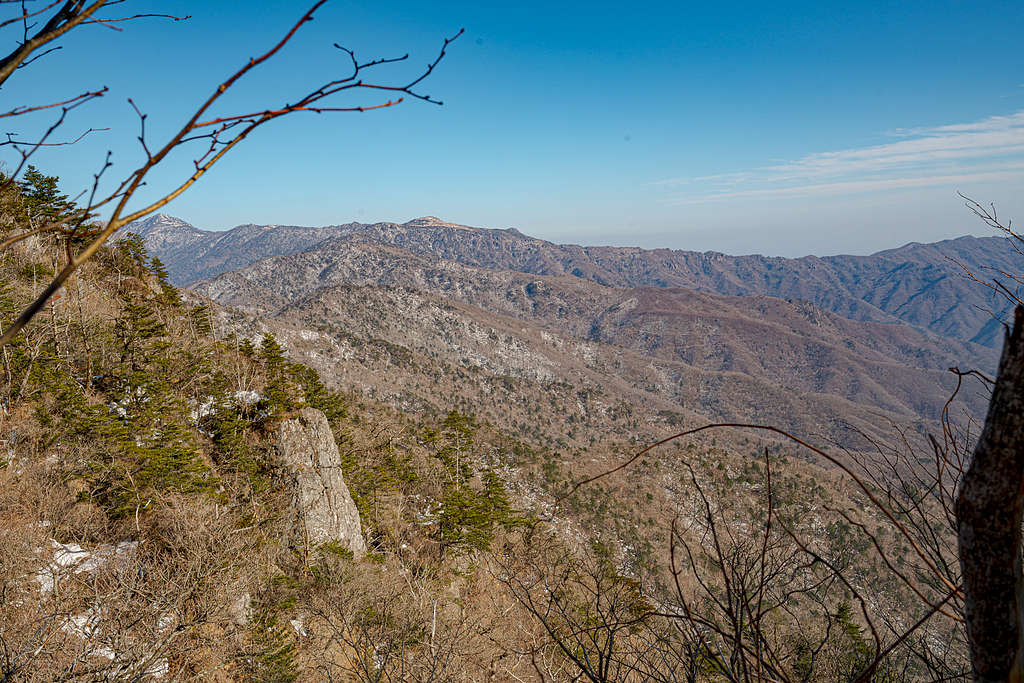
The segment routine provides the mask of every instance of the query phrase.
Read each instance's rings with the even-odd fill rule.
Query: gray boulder
[[[366,547],[361,531],[360,517],[344,480],[340,465],[339,452],[327,419],[321,411],[307,407],[302,409],[296,417],[282,421],[277,428],[276,449],[291,482],[296,533],[308,550],[328,542],[338,542],[353,553],[357,559],[365,555]]]

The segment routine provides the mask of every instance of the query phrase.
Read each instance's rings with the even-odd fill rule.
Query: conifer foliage
[[[21,189],[26,211],[30,219],[57,222],[64,220],[75,213],[75,203],[69,200],[67,195],[61,193],[59,187],[59,179],[55,176],[48,176],[39,171],[35,166],[29,165],[22,178],[18,183]]]

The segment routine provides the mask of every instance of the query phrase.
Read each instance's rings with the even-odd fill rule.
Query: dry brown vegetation
[[[942,587],[922,577],[920,557],[840,472],[807,462],[781,440],[726,432],[647,454],[630,469],[599,480],[562,499],[572,481],[618,462],[630,444],[604,437],[602,447],[567,451],[530,442],[502,427],[455,411],[405,413],[362,396],[333,394],[308,370],[288,360],[272,338],[219,337],[207,308],[183,301],[134,239],[103,251],[4,354],[2,432],[7,443],[0,510],[11,553],[4,555],[1,660],[8,679],[152,677],[283,680],[632,680],[759,679],[767,676],[770,652],[775,680],[855,679],[879,650],[887,647]],[[341,548],[290,546],[281,478],[270,441],[275,422],[300,405],[315,405],[329,414],[371,554],[357,563]],[[35,272],[60,258],[60,241],[39,236],[10,247],[2,257],[5,315],[10,315],[41,286]],[[886,657],[884,670],[919,679],[928,670],[911,648],[951,637],[933,619]],[[963,647],[945,648],[946,665],[963,667]],[[40,579],[62,562],[53,590],[45,591]],[[230,399],[240,390],[261,396],[252,406]],[[931,541],[947,543],[950,535],[940,529]],[[216,411],[198,414],[212,396]],[[892,568],[871,545],[875,538]],[[17,190],[4,195],[17,208]],[[878,492],[891,480],[878,474]]]
[[[535,440],[450,405],[405,412],[329,387],[314,370],[293,361],[272,334],[251,338],[216,325],[209,307],[184,300],[137,237],[105,244],[120,227],[173,199],[256,127],[293,111],[334,111],[320,102],[338,91],[372,86],[355,77],[378,63],[352,61],[353,75],[316,88],[293,104],[252,114],[212,114],[209,109],[234,82],[277,52],[322,3],[318,1],[277,45],[230,77],[163,147],[152,153],[141,135],[147,161],[107,194],[80,208],[45,190],[57,181],[36,172],[25,186],[6,176],[0,187],[0,431],[4,446],[0,464],[0,662],[1,680],[297,680],[782,681],[949,680],[975,674],[1001,680],[1021,668],[1017,632],[990,635],[992,613],[1019,619],[1013,594],[1020,570],[1021,479],[1019,373],[1023,312],[997,380],[993,408],[972,461],[973,426],[943,415],[941,442],[892,428],[888,440],[863,429],[827,450],[767,426],[754,441],[733,431],[714,437],[691,429],[663,442],[693,436],[665,452],[645,449],[624,462],[623,422],[637,432],[628,404],[589,448]],[[330,421],[371,552],[359,561],[335,542],[312,547],[290,534],[286,476],[272,444],[275,425],[305,406],[322,411]],[[0,83],[64,32],[96,20],[108,1],[46,4],[53,16],[0,63]],[[180,184],[152,205],[129,213],[125,202],[169,152],[191,138],[208,143]],[[8,141],[25,162],[75,107],[104,94],[96,90],[67,100],[9,110],[1,118],[57,107],[60,119],[34,142]],[[977,551],[957,557],[954,536],[963,543],[991,537],[1006,552],[998,567]],[[106,225],[87,224],[95,208],[115,206]],[[410,94],[436,62],[408,85],[371,87]],[[559,423],[538,406],[529,419]],[[995,637],[1008,638],[1006,649],[992,657]]]

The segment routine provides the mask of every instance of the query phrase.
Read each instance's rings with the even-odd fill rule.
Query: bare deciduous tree
[[[358,681],[368,683],[420,682],[471,679],[469,662],[489,629],[460,604],[443,598],[440,588],[427,577],[416,577],[405,568],[369,574],[353,570],[351,563],[336,557],[328,557],[317,569],[322,584],[320,590],[300,601],[306,614],[306,627],[317,654],[308,669],[329,681]]]
[[[1017,306],[1013,330],[1008,329],[998,373],[994,381],[977,372],[953,369],[959,381],[974,376],[993,387],[987,419],[975,447],[971,419],[958,423],[949,417],[951,398],[943,412],[942,441],[930,437],[927,448],[895,426],[896,442],[886,445],[863,433],[866,447],[839,457],[770,425],[712,424],[678,433],[644,449],[619,466],[577,483],[567,493],[626,467],[657,446],[711,429],[755,429],[783,436],[840,469],[855,484],[870,511],[881,516],[896,533],[896,545],[906,547],[899,557],[880,537],[880,532],[847,510],[829,509],[868,542],[887,570],[915,601],[904,613],[893,613],[870,601],[848,576],[848,567],[826,556],[778,517],[772,495],[771,463],[766,460],[766,522],[759,533],[737,534],[724,502],[707,495],[691,463],[684,462],[702,511],[692,517],[697,539],[694,543],[673,524],[671,545],[671,567],[681,605],[674,614],[704,663],[729,681],[810,680],[816,658],[827,649],[831,630],[844,627],[827,608],[837,586],[856,599],[869,637],[862,645],[861,660],[851,680],[864,681],[913,674],[935,680],[962,678],[972,670],[976,681],[1019,681],[1024,667],[1024,599],[1021,560],[1021,531],[1024,497],[1024,307]],[[801,622],[794,604],[802,600],[812,602],[820,619],[813,627]],[[806,638],[800,648],[809,660],[798,663],[788,633]]]
[[[1024,305],[1022,290],[1024,286],[1024,273],[1013,273],[989,266],[981,268],[980,272],[975,272],[962,262],[950,257],[949,259],[963,270],[967,277],[982,286],[990,289],[997,298],[1004,299],[1013,307]],[[1024,256],[1024,237],[1013,229],[1011,221],[1002,221],[994,205],[985,206],[970,197],[960,194],[968,209],[990,228],[1002,234],[1010,248],[1020,256]],[[993,312],[997,318],[1002,318]]]
[[[523,654],[529,657],[535,674],[542,680],[585,680],[597,683],[616,681],[668,681],[685,680],[689,658],[679,656],[676,634],[668,627],[646,595],[639,581],[620,572],[611,548],[598,543],[586,548],[569,548],[541,528],[526,533],[521,547],[512,547],[494,556],[492,573],[544,634],[534,648]]]
[[[173,134],[156,146],[146,136],[146,115],[129,99],[139,119],[140,131],[138,138],[145,158],[142,164],[113,184],[113,190],[100,189],[104,176],[112,167],[109,153],[96,175],[82,207],[59,221],[32,227],[1,242],[0,249],[39,232],[58,231],[67,239],[86,237],[86,244],[75,254],[69,247],[66,263],[42,292],[0,337],[0,347],[10,342],[68,280],[70,276],[122,227],[155,211],[182,194],[255,130],[283,116],[301,113],[363,112],[397,105],[407,96],[435,104],[442,103],[416,89],[429,76],[445,56],[447,47],[462,31],[445,40],[437,57],[407,82],[392,83],[367,80],[367,74],[379,65],[405,61],[408,56],[360,61],[353,51],[335,43],[335,47],[347,58],[348,72],[300,91],[289,101],[270,104],[258,111],[224,112],[216,110],[226,93],[275,55],[289,42],[327,0],[317,0],[275,45],[259,56],[252,58],[213,89]],[[129,20],[158,17],[185,19],[167,14],[138,14],[109,18],[102,13],[126,0],[65,0],[31,11],[24,2],[0,3],[17,9],[15,16],[0,22],[0,28],[21,29],[23,35],[15,49],[0,61],[0,86],[30,62],[59,48],[54,42],[74,29],[94,23],[109,27]],[[15,149],[20,160],[6,181],[11,183],[38,148],[75,142],[94,128],[69,141],[51,142],[51,137],[64,126],[70,113],[79,107],[108,93],[104,87],[42,104],[17,106],[0,113],[0,118],[14,119],[30,113],[51,110],[59,112],[54,122],[30,142],[13,134],[0,144]],[[191,168],[157,199],[140,208],[129,208],[129,204],[154,170],[165,165],[173,152],[187,146],[197,148]],[[385,93],[390,99],[365,104],[337,106],[337,96],[355,91]],[[102,213],[108,215],[105,223],[96,227],[89,224],[90,217]],[[49,15],[39,29],[34,22]]]

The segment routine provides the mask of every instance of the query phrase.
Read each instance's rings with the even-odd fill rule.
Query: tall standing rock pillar
[[[309,407],[301,409],[297,417],[283,420],[277,428],[276,449],[291,482],[292,502],[296,533],[308,550],[328,542],[336,542],[351,551],[356,558],[362,557],[366,551],[359,514],[345,482],[340,466],[340,455],[327,419],[321,411]]]

